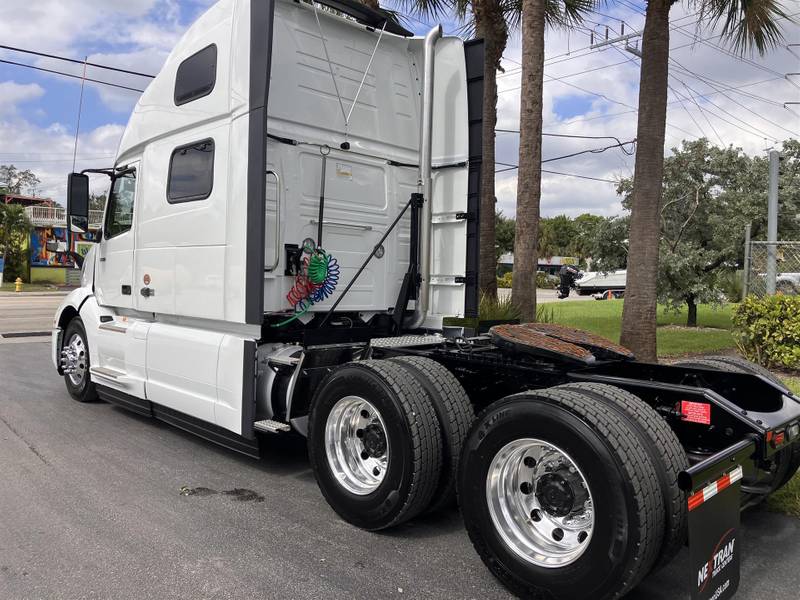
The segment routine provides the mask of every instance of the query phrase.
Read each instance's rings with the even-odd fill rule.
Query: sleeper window
[[[215,86],[217,65],[217,45],[211,45],[183,61],[177,71],[174,95],[174,102],[178,107],[211,94]]]
[[[168,203],[179,203],[206,199],[210,196],[213,186],[214,153],[215,149],[213,140],[209,139],[177,148],[172,154],[167,191]]]
[[[132,226],[136,191],[136,179],[135,172],[129,172],[114,179],[113,185],[108,200],[105,233],[107,239],[124,233],[130,230]]]

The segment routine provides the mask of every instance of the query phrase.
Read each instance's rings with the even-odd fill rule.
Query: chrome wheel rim
[[[325,427],[325,446],[328,463],[335,478],[346,490],[357,495],[367,495],[376,490],[383,481],[388,466],[389,452],[389,444],[383,419],[381,415],[371,403],[358,396],[346,396],[336,403],[328,416]]]
[[[577,561],[588,548],[594,528],[595,518],[591,493],[586,479],[574,461],[560,448],[542,440],[527,438],[510,442],[497,453],[491,463],[487,474],[486,497],[493,524],[507,546],[522,559],[537,566],[549,568],[563,567]]]
[[[65,375],[67,375],[71,383],[75,386],[80,386],[84,380],[88,364],[88,357],[86,351],[86,347],[82,338],[78,333],[74,333],[62,350],[62,369]]]

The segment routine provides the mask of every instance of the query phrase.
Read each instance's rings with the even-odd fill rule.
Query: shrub
[[[747,358],[767,367],[781,367],[789,369],[800,369],[800,296],[772,296],[757,298],[750,296],[738,306],[733,315],[734,333],[739,349]]]
[[[513,279],[512,272],[507,272],[502,276],[497,278],[497,284],[498,288],[512,288]]]
[[[503,299],[497,299],[488,295],[482,295],[480,299],[479,308],[479,317],[481,321],[504,321],[519,320],[521,315],[520,311],[512,301],[510,296]]]
[[[537,289],[555,289],[558,287],[560,280],[558,276],[550,275],[542,271],[538,271],[536,278],[536,285]]]

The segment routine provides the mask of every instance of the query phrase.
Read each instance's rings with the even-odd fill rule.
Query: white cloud
[[[19,169],[31,168],[42,181],[35,193],[43,197],[50,197],[63,204],[65,199],[66,174],[71,171],[74,145],[74,133],[57,123],[44,127],[37,126],[19,117],[8,119],[0,119],[0,140],[13,140],[12,144],[5,144],[0,154],[0,164],[15,164]],[[120,125],[105,125],[83,134],[79,137],[77,170],[111,166],[124,128]],[[97,181],[96,186],[107,186],[107,181]]]
[[[7,115],[16,113],[20,104],[42,97],[45,92],[43,88],[37,84],[20,84],[10,81],[0,82],[0,117]]]

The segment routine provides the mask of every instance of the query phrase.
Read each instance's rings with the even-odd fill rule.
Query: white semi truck
[[[520,596],[580,599],[618,598],[676,555],[690,536],[701,557],[732,536],[740,506],[756,503],[788,481],[800,464],[800,402],[778,381],[755,365],[724,357],[671,367],[638,363],[627,350],[590,334],[548,324],[500,325],[483,335],[442,335],[444,317],[476,317],[483,59],[481,42],[443,36],[440,26],[415,38],[387,14],[351,1],[221,0],[191,27],[136,105],[113,167],[69,175],[68,212],[72,228],[87,224],[90,172],[110,177],[110,192],[99,242],[83,262],[81,287],[66,297],[53,319],[52,358],[72,397],[81,402],[100,398],[167,422],[239,451],[257,457],[260,436],[295,432],[307,437],[311,464],[324,497],[343,520],[376,531],[453,504],[457,495],[474,548],[499,580]],[[698,598],[708,589],[722,599],[736,590],[739,555],[697,582]],[[691,516],[712,510],[717,517],[694,527]]]

